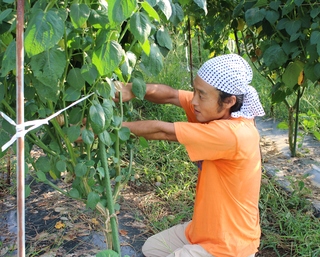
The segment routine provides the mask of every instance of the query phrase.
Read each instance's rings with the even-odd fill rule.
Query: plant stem
[[[296,152],[297,136],[298,131],[299,117],[299,107],[300,103],[299,105],[300,99],[300,89],[299,87],[297,94],[298,92],[297,97],[296,111],[295,124],[294,138],[293,149],[293,156],[296,156]]]
[[[105,173],[104,180],[104,184],[106,192],[107,203],[107,207],[109,211],[110,222],[111,226],[112,240],[113,250],[115,250],[119,255],[121,254],[119,237],[118,232],[118,227],[116,215],[114,209],[114,204],[112,194],[110,179],[109,171],[107,162],[107,158],[105,146],[103,142],[99,139],[99,143],[98,143],[100,159]],[[107,233],[111,233],[108,230]]]

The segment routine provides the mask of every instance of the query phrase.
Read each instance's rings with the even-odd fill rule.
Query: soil
[[[55,256],[75,257],[80,256],[94,256],[98,252],[106,248],[103,234],[100,228],[102,222],[98,215],[85,208],[84,204],[71,200],[43,183],[32,184],[31,196],[26,199],[26,238],[27,256],[40,256],[44,257]],[[257,120],[257,124],[261,137],[261,150],[264,168],[267,173],[276,177],[286,190],[291,190],[287,180],[288,176],[306,180],[306,184],[312,191],[312,201],[318,211],[317,206],[320,202],[320,182],[317,177],[317,173],[320,161],[320,143],[308,137],[299,149],[299,157],[290,157],[287,141],[287,132],[277,129],[277,123],[271,120]],[[122,254],[132,257],[142,257],[141,247],[146,238],[152,234],[152,229],[143,215],[146,201],[159,201],[155,194],[153,187],[137,187],[129,183],[122,193],[121,202],[121,210],[117,213]],[[8,188],[1,188],[0,195],[0,256],[16,256],[16,235],[17,231],[16,220],[17,213],[16,206],[16,197],[8,192]],[[256,255],[262,257],[275,257],[279,255],[272,250],[264,249]],[[284,251],[279,250],[282,256],[287,256]],[[307,178],[302,176],[309,174]]]

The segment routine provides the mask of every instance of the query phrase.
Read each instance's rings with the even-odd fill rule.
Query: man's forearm
[[[137,136],[141,136],[147,139],[148,140],[162,140],[177,141],[177,138],[175,132],[174,125],[173,123],[165,122],[154,120],[147,120],[145,121],[144,121],[123,122],[122,126],[127,127],[130,129],[131,133],[135,134]]]
[[[159,104],[169,104],[167,103],[173,104],[177,106],[181,106],[179,101],[179,97],[178,90],[174,89],[169,86],[162,84],[147,84],[145,99],[151,102]]]

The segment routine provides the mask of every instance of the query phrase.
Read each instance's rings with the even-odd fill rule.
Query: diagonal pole
[[[16,38],[17,42],[16,49],[16,81],[17,85],[16,90],[16,94],[17,126],[16,128],[17,132],[24,131],[24,125],[20,125],[24,123],[24,47],[23,43],[24,39],[24,0],[17,0],[17,21]],[[25,257],[25,171],[24,138],[23,132],[17,139],[17,221],[18,233],[17,238],[18,242],[18,257]]]

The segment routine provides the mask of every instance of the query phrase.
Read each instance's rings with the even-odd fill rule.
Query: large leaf
[[[108,127],[110,124],[113,117],[113,100],[107,99],[103,99],[103,101],[101,105],[103,109],[104,113],[105,121],[105,127]]]
[[[272,10],[267,10],[266,13],[266,17],[265,15],[266,20],[268,20],[272,25],[276,23],[276,21],[278,21],[280,16],[279,12]]]
[[[30,64],[34,73],[34,76],[42,83],[49,87],[56,88],[59,81],[64,71],[66,65],[65,56],[64,52],[63,52],[57,48],[51,48],[51,49],[32,57]]]
[[[81,4],[75,3],[71,5],[70,10],[70,16],[72,23],[75,28],[79,28],[83,27],[88,19],[90,14],[90,10],[87,4]]]
[[[169,20],[172,14],[172,7],[170,1],[171,0],[159,0],[157,4],[162,12],[166,16],[167,20]]]
[[[178,3],[174,3],[172,6],[172,14],[169,20],[170,20],[170,21],[174,26],[178,26],[181,21],[183,21],[184,17],[184,13],[182,8]]]
[[[300,74],[303,70],[304,65],[300,60],[299,62],[298,60],[294,62],[289,64],[285,70],[283,75],[282,77],[282,81],[285,85],[287,87],[293,89],[294,86],[298,84],[298,79]]]
[[[84,87],[85,83],[85,81],[83,77],[82,78],[81,70],[78,68],[73,68],[68,72],[67,79],[67,83],[72,87],[75,89],[80,90]]]
[[[288,57],[287,56],[279,44],[275,44],[267,48],[263,54],[263,58],[265,63],[269,68],[271,70],[281,67],[287,60]]]
[[[160,18],[158,14],[155,10],[147,1],[143,1],[142,3],[141,1],[141,5],[143,9],[147,12],[149,16],[153,18],[157,21],[160,22]]]
[[[137,98],[141,100],[143,100],[146,93],[146,84],[144,80],[140,78],[134,78],[133,80],[132,87],[132,91]]]
[[[105,118],[104,111],[100,103],[96,101],[93,101],[93,102],[89,109],[89,115],[90,123],[94,133],[97,134],[101,133],[104,129],[105,125]]]
[[[96,80],[98,76],[98,72],[96,68],[93,64],[89,63],[91,64],[84,64],[81,68],[81,74],[84,79],[91,85]]]
[[[130,30],[136,39],[142,43],[144,43],[148,38],[150,34],[152,25],[147,15],[143,13],[139,12],[137,12],[131,17],[130,22]]]
[[[135,54],[129,51],[127,51],[125,56],[125,60],[121,66],[121,69],[122,75],[126,76],[130,76],[134,70],[137,60],[137,58]]]
[[[104,144],[107,146],[112,146],[113,142],[112,138],[111,140],[110,134],[106,131],[104,131],[98,135],[99,138],[102,142]]]
[[[151,73],[151,75],[155,75],[156,76],[161,70],[163,66],[163,56],[162,56],[158,47],[156,44],[152,44],[150,49],[150,53],[148,57],[144,52],[142,55],[142,68],[143,66],[145,70]]]
[[[45,51],[51,48],[56,44],[57,44],[62,37],[64,33],[64,22],[62,18],[58,14],[51,10],[45,12],[42,10],[38,10],[32,17],[28,24],[25,34],[25,42],[24,42],[26,54],[30,57],[36,55]]]
[[[94,210],[96,206],[100,199],[100,197],[97,193],[93,192],[90,192],[88,195],[87,202],[86,206],[93,210]]]
[[[58,84],[53,84],[49,86],[46,85],[40,82],[40,81],[33,77],[32,80],[32,84],[36,90],[37,93],[40,99],[44,102],[46,102],[48,100],[55,102],[57,101],[58,97],[58,91],[59,89]]]
[[[157,32],[156,34],[156,38],[159,45],[166,48],[170,50],[172,49],[172,41],[170,36],[169,33],[168,29],[161,27]]]
[[[7,48],[4,54],[2,59],[1,70],[1,77],[3,77],[7,75],[10,71],[15,69],[16,67],[16,42],[14,41],[12,41]]]
[[[262,9],[256,8],[250,8],[252,9],[248,9],[245,13],[245,18],[247,25],[247,26],[251,26],[263,20],[265,16],[265,14]]]
[[[94,65],[95,65],[100,75],[103,76],[107,75],[113,72],[115,68],[119,67],[118,66],[122,60],[124,53],[124,52],[120,44],[115,41],[110,41],[105,44],[104,44],[98,49],[93,53],[92,61]]]
[[[204,9],[204,11],[207,16],[208,11],[207,10],[207,1],[205,0],[193,0],[203,11]]]
[[[108,16],[110,20],[116,23],[121,23],[125,20],[131,16],[136,8],[137,4],[136,0],[109,0],[108,3]]]
[[[291,20],[287,22],[285,28],[288,34],[291,35],[297,32],[301,27],[301,21],[299,20]]]
[[[82,132],[82,139],[84,143],[88,144],[92,144],[94,140],[94,134],[91,130],[83,129]]]
[[[67,128],[67,134],[68,138],[70,141],[71,142],[77,141],[76,140],[80,135],[80,126],[78,125],[76,126],[71,126]]]

